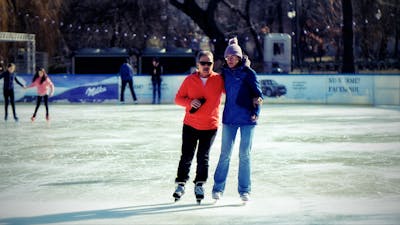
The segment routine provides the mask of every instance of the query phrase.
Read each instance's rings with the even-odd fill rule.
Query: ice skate
[[[216,203],[219,199],[220,201],[220,199],[222,196],[222,192],[213,192],[212,195],[212,197],[215,201]]]
[[[241,192],[240,197],[243,203],[244,206],[250,199],[249,193],[242,193]]]
[[[184,183],[178,183],[178,184],[174,193],[173,192],[173,196],[175,200],[175,202],[179,201],[182,196],[183,196],[185,192],[185,188]]]
[[[203,183],[201,182],[197,182],[195,186],[194,191],[196,198],[197,203],[200,204],[201,202],[204,198],[204,192]]]
[[[35,116],[32,116],[31,118],[31,122],[34,122],[35,120]]]

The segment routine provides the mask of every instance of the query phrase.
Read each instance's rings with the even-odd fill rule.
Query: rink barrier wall
[[[286,88],[286,94],[282,95],[263,96],[266,103],[297,103],[304,104],[308,103],[325,104],[353,104],[376,105],[400,105],[400,74],[284,74],[274,75],[268,74],[258,74],[258,80],[273,80]],[[80,103],[117,103],[119,100],[121,83],[119,77],[114,74],[73,75],[67,74],[55,74],[50,76],[56,87],[55,95],[49,99],[51,102]],[[186,76],[184,75],[164,75],[162,78],[162,99],[161,103],[173,103],[176,92]],[[138,98],[138,103],[152,103],[152,85],[150,76],[146,75],[136,75],[134,78],[134,86],[135,92]],[[36,88],[24,89],[15,83],[15,99],[19,102],[30,102],[35,101],[36,93]],[[18,75],[18,79],[25,84],[30,84],[32,75]],[[125,102],[133,102],[128,86],[125,91]],[[0,101],[4,102],[3,94],[0,94]],[[0,81],[1,88],[3,85],[3,78]],[[269,87],[263,86],[264,91]]]

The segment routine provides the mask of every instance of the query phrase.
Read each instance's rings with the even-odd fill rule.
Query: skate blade
[[[185,193],[180,194],[180,195],[176,193],[175,193],[172,195],[175,200],[175,202],[179,201],[183,195]]]
[[[219,201],[219,199],[213,199],[212,205],[213,204],[217,204]]]
[[[248,200],[246,201],[242,200],[242,205],[245,206],[247,205],[249,201]]]
[[[173,197],[174,198],[174,202],[176,202],[180,200],[182,196],[179,196],[174,194]]]
[[[204,199],[204,196],[196,196],[196,200],[197,204],[199,204],[200,205],[202,200]]]

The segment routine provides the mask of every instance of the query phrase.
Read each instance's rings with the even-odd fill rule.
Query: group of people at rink
[[[132,98],[135,103],[137,102],[137,97],[133,85],[133,78],[134,72],[131,63],[130,59],[128,58],[125,63],[124,62],[120,68],[119,73],[121,80],[121,86],[120,101],[123,105],[125,102],[124,96],[126,86],[128,83]],[[152,60],[152,65],[150,71],[151,79],[153,90],[153,97],[152,104],[161,104],[161,84],[162,80],[161,76],[163,72],[163,68],[160,63],[159,58],[155,57]]]
[[[222,133],[221,150],[217,166],[214,175],[214,182],[212,190],[212,198],[218,200],[222,197],[225,189],[231,156],[237,133],[240,129],[238,180],[238,193],[243,202],[249,201],[251,190],[251,151],[254,132],[259,115],[262,102],[262,93],[256,77],[256,73],[250,66],[250,61],[243,53],[241,48],[238,44],[237,38],[231,38],[224,54],[225,63],[220,74],[213,71],[214,57],[211,51],[200,51],[196,58],[197,70],[185,78],[176,94],[175,99],[176,104],[185,107],[185,115],[183,120],[181,154],[175,179],[176,187],[173,196],[177,202],[184,194],[189,177],[190,169],[195,153],[197,162],[196,173],[194,180],[194,193],[198,204],[204,199],[205,192],[204,185],[208,180],[209,158],[210,149],[216,136],[220,120],[219,111],[222,95],[225,94],[225,102],[222,120]],[[4,85],[3,90],[5,106],[4,120],[8,120],[8,107],[11,103],[14,119],[18,121],[15,109],[14,90],[14,81],[23,88],[37,87],[37,102],[31,121],[35,121],[38,109],[43,98],[46,109],[46,120],[49,121],[48,97],[53,95],[55,87],[43,67],[37,68],[30,85],[25,86],[16,77],[14,64],[10,63],[6,71],[0,74],[0,79],[4,78]],[[122,65],[120,69],[122,84],[120,99],[123,103],[125,86],[129,84],[133,100],[137,101],[132,82],[132,68],[128,62]],[[160,89],[162,69],[157,59],[153,59],[153,72],[152,76],[153,90],[153,103],[159,103],[161,96]]]
[[[18,79],[15,73],[16,65],[10,62],[7,66],[7,70],[0,74],[0,79],[4,79],[3,86],[4,105],[5,109],[4,120],[8,121],[8,108],[9,104],[11,104],[14,120],[18,122],[18,119],[15,108],[14,82],[14,81],[19,85],[24,88],[37,87],[37,100],[35,109],[30,121],[35,122],[37,112],[43,99],[45,106],[46,112],[45,117],[48,122],[50,120],[48,102],[48,98],[54,94],[54,85],[43,67],[37,67],[34,75],[32,81],[32,83],[28,86],[23,85]]]
[[[176,187],[173,196],[177,202],[185,193],[185,186],[189,178],[191,164],[197,149],[196,157],[197,161],[196,174],[194,180],[194,194],[199,205],[204,198],[204,185],[208,179],[209,157],[210,148],[214,141],[217,132],[219,121],[219,110],[222,93],[226,95],[222,121],[222,133],[221,150],[218,163],[214,175],[214,184],[212,190],[212,198],[219,201],[225,190],[231,155],[238,129],[240,132],[238,183],[238,192],[243,203],[249,201],[251,190],[251,165],[250,156],[254,131],[259,116],[262,99],[262,93],[254,71],[250,66],[250,61],[244,56],[236,38],[229,39],[229,44],[224,53],[225,63],[220,74],[214,73],[213,68],[214,58],[212,53],[208,51],[201,51],[197,56],[197,71],[187,76],[181,85],[175,97],[175,103],[184,107],[186,111],[183,121],[181,154],[175,179]]]

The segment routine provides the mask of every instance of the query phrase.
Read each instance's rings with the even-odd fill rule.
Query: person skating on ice
[[[48,121],[50,120],[49,113],[48,100],[49,96],[53,96],[55,88],[54,85],[49,77],[46,72],[44,68],[40,67],[38,67],[32,80],[32,83],[26,88],[37,87],[37,100],[35,109],[30,121],[34,122],[36,118],[36,115],[42,100],[43,98],[44,102],[46,111],[46,120]]]
[[[153,90],[153,98],[152,103],[154,104],[158,103],[159,105],[161,102],[161,84],[162,80],[161,76],[163,72],[163,67],[161,66],[159,58],[154,57],[152,61],[151,78]]]
[[[190,169],[195,153],[197,162],[196,173],[194,180],[195,186],[194,191],[198,204],[204,197],[204,183],[208,180],[209,157],[210,148],[215,138],[217,132],[219,120],[219,109],[221,100],[221,96],[224,91],[223,80],[221,76],[213,71],[213,54],[208,51],[201,51],[196,58],[198,69],[199,70],[187,76],[181,85],[176,95],[175,100],[175,104],[185,107],[185,114],[183,122],[181,155],[175,180],[176,185],[176,189],[173,194],[175,201],[179,200],[185,192],[185,185],[189,178]]]
[[[120,102],[123,103],[125,102],[124,98],[126,85],[128,84],[134,103],[138,102],[137,101],[136,93],[135,93],[133,85],[133,76],[134,74],[133,69],[131,65],[130,60],[131,59],[127,58],[125,63],[122,64],[119,72],[121,80],[121,87]]]
[[[229,40],[229,45],[226,49],[224,55],[226,62],[222,69],[222,77],[223,75],[226,94],[225,104],[224,108],[222,121],[223,125],[222,132],[221,150],[219,159],[214,176],[214,183],[212,193],[212,197],[217,200],[220,199],[225,189],[226,181],[229,169],[230,160],[232,151],[236,137],[237,131],[240,130],[239,160],[238,179],[238,191],[241,198],[244,202],[248,201],[251,190],[251,165],[250,156],[255,126],[257,122],[260,110],[258,105],[262,103],[262,94],[259,83],[257,80],[255,71],[249,67],[249,63],[248,59],[244,57],[241,49],[236,38]]]
[[[0,74],[0,79],[4,79],[3,86],[3,93],[5,105],[4,106],[5,111],[4,120],[6,120],[7,122],[8,116],[8,105],[11,104],[12,109],[15,122],[16,121],[18,121],[18,118],[16,114],[15,103],[14,85],[14,81],[19,85],[24,88],[26,87],[18,80],[16,75],[15,72],[16,67],[15,64],[11,63],[7,65],[7,70]]]

